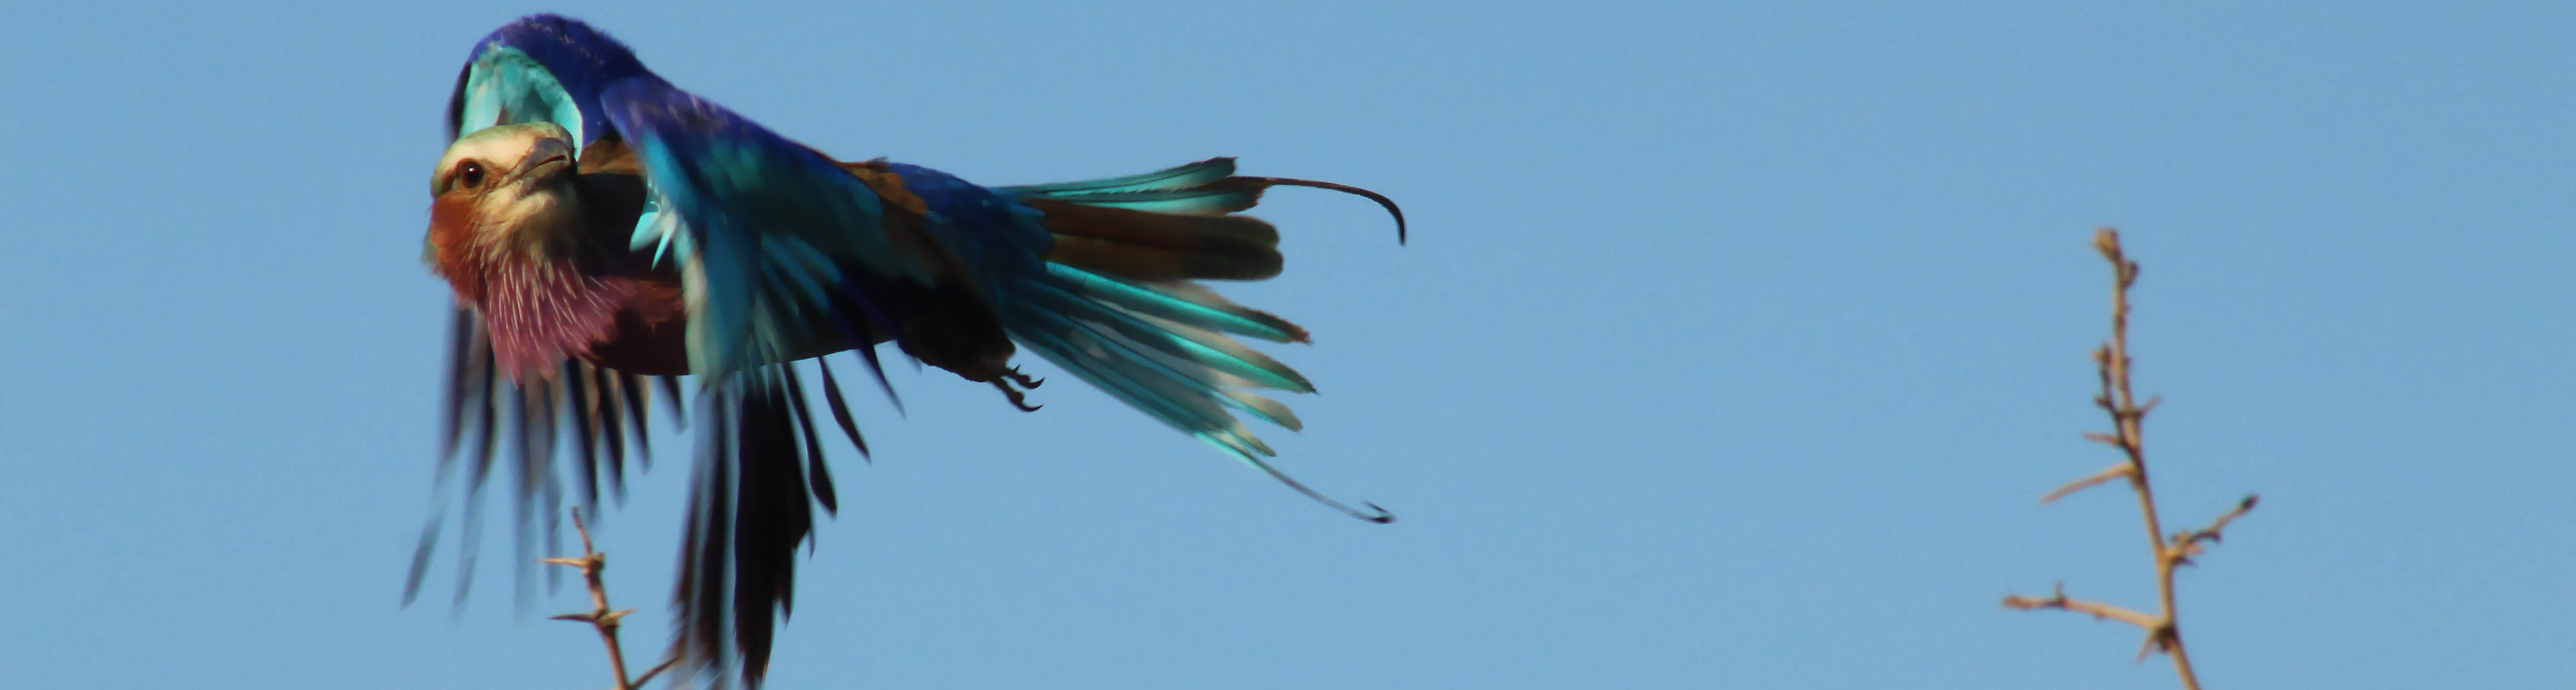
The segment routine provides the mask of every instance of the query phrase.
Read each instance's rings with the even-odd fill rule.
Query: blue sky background
[[[1311,327],[1316,344],[1279,350],[1325,392],[1294,401],[1309,430],[1271,433],[1288,469],[1332,495],[1382,502],[1403,520],[1380,528],[1336,516],[1062,376],[1029,415],[941,372],[894,374],[910,413],[861,402],[876,461],[837,451],[843,514],[823,526],[771,675],[776,688],[2172,687],[2167,664],[2130,665],[2136,632],[2074,615],[2001,611],[1999,596],[2049,588],[2146,608],[2154,593],[2131,497],[2101,490],[2041,508],[2037,495],[2114,459],[2078,433],[2103,427],[2086,352],[2106,333],[2106,268],[2086,245],[2094,225],[2118,224],[2144,267],[2134,337],[2140,392],[2165,396],[2146,433],[2172,524],[2198,524],[2251,490],[2266,501],[2181,583],[2184,631],[2211,687],[2563,687],[2576,674],[2576,439],[2570,429],[2575,70],[2565,3],[2038,3],[1935,9],[1912,3],[1633,4],[1623,8],[1318,0],[1299,3],[840,3],[841,8],[624,3],[339,5],[18,3],[0,12],[11,125],[0,136],[0,203],[0,679],[31,687],[604,687],[596,638],[543,615],[581,607],[576,589],[515,607],[497,533],[472,600],[397,603],[414,533],[428,511],[447,291],[417,261],[445,97],[473,40],[519,14],[550,8],[595,21],[676,82],[848,159],[886,155],[999,185],[1127,174],[1215,155],[1242,155],[1248,173],[1344,180],[1395,195],[1416,223],[1407,248],[1366,201],[1286,189],[1261,208],[1286,233],[1287,275],[1227,291]],[[600,533],[638,657],[660,649],[687,456],[678,435]]]

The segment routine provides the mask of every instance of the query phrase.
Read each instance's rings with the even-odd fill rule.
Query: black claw
[[[1034,406],[1026,404],[1023,392],[1011,387],[1011,380],[997,379],[990,383],[1005,394],[1011,404],[1022,412],[1033,412],[1041,409],[1043,405]],[[1010,375],[1010,379],[1022,378],[1014,372]]]
[[[1039,388],[1045,380],[1028,376],[1014,366],[1007,369],[1004,374],[1010,381],[1023,388],[1030,389]]]

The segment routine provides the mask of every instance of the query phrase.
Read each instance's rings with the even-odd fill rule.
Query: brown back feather
[[[840,167],[869,187],[885,203],[884,228],[892,247],[928,269],[933,282],[927,286],[898,282],[887,287],[907,293],[896,298],[910,306],[900,316],[903,333],[899,343],[906,352],[922,362],[947,370],[971,381],[991,382],[1009,373],[1008,360],[1016,351],[978,277],[927,230],[927,202],[905,188],[902,179],[877,162],[840,163]]]
[[[1045,258],[1051,262],[1135,280],[1227,279],[1232,280],[1261,280],[1279,275],[1283,266],[1276,229],[1265,221],[1241,215],[1213,216],[1171,214],[1092,206],[1045,199],[1025,199],[1021,202],[1044,213],[1044,227],[1056,236],[1056,244]]]

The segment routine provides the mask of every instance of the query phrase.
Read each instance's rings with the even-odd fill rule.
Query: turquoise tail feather
[[[1313,499],[1364,521],[1391,522],[1394,517],[1371,503],[1364,512],[1313,491],[1266,462],[1277,453],[1232,415],[1238,411],[1294,431],[1303,424],[1284,404],[1248,391],[1259,387],[1312,393],[1313,387],[1292,369],[1251,350],[1219,331],[1244,326],[1245,320],[1207,307],[1204,296],[1170,294],[1063,266],[1050,266],[1052,276],[1017,282],[1010,289],[1003,316],[1004,327],[1023,346],[1133,408],[1221,450]]]
[[[1340,185],[1292,179],[1236,176],[1232,158],[1217,158],[1144,174],[1075,182],[990,189],[1017,199],[1027,218],[1053,237],[1043,248],[1043,270],[1010,275],[991,286],[1001,325],[1014,342],[1124,403],[1259,470],[1312,499],[1364,521],[1391,522],[1394,517],[1371,503],[1363,511],[1319,494],[1269,464],[1276,452],[1236,418],[1239,414],[1297,431],[1303,424],[1286,405],[1256,392],[1265,389],[1311,394],[1316,387],[1297,371],[1245,345],[1238,337],[1275,342],[1307,342],[1308,332],[1284,319],[1240,305],[1193,281],[1217,279],[1257,280],[1275,276],[1282,266],[1276,229],[1259,220],[1234,214],[1256,206],[1263,191],[1274,186],[1312,186],[1351,192],[1382,203],[1402,223],[1400,212],[1380,194]]]
[[[1083,181],[1001,187],[995,189],[1004,193],[1025,196],[1052,196],[1189,189],[1219,181],[1232,176],[1235,169],[1233,157],[1218,157],[1148,173]]]

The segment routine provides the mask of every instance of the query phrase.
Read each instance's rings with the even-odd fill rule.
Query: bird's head
[[[432,269],[453,279],[472,266],[504,259],[544,259],[561,250],[580,222],[581,207],[575,196],[575,147],[566,129],[550,123],[524,123],[489,127],[459,138],[440,158],[430,184],[434,202],[423,254]]]

